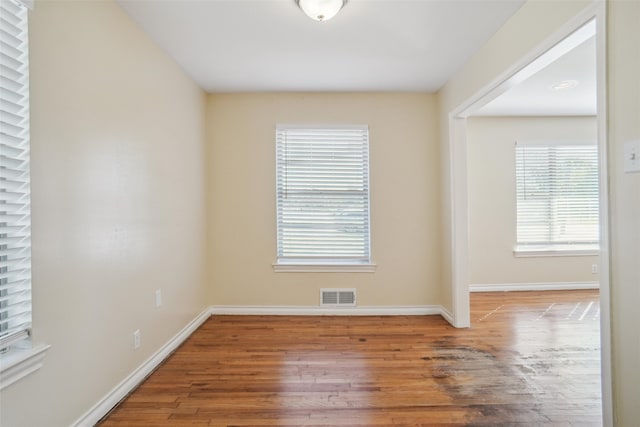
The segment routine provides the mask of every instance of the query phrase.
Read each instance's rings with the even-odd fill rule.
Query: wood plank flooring
[[[555,291],[551,292],[511,292],[472,294],[472,329],[456,330],[438,316],[340,317],[214,316],[195,333],[151,376],[103,421],[102,427],[121,426],[341,426],[534,425],[589,426],[601,425],[599,333],[599,296],[597,291]]]

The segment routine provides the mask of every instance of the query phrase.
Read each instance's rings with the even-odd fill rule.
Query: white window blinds
[[[551,143],[517,142],[516,147],[517,224],[517,247],[544,247],[557,250],[568,249],[597,249],[599,241],[599,228],[598,159],[596,144],[578,143]]]
[[[277,184],[277,251],[278,263],[366,263],[370,261],[369,186],[369,153],[368,130],[367,126],[331,127],[300,127],[279,125],[276,130]]]
[[[0,4],[0,216],[0,350],[26,337],[31,326],[31,284],[29,150],[28,23],[27,9],[23,4],[8,0],[2,0]]]

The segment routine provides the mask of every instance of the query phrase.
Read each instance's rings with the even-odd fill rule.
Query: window
[[[516,148],[517,236],[516,252],[593,252],[598,250],[599,232],[598,158],[596,145],[592,143],[555,143],[517,142]]]
[[[368,128],[364,126],[304,127],[279,125],[276,130],[277,202],[277,265],[324,265],[337,266],[370,265],[369,172]]]
[[[29,167],[29,128],[27,10],[23,5],[9,1],[3,1],[0,6],[3,18],[0,22],[2,41],[0,105],[0,145],[1,149],[0,162],[0,349],[11,343],[26,337],[31,324],[30,263],[30,212]]]
[[[31,281],[30,214],[29,143],[29,81],[28,48],[28,10],[24,3],[12,0],[2,0],[0,4],[0,40],[2,52],[0,56],[0,360],[0,390],[41,367],[44,353],[49,346],[43,345],[32,347],[29,339],[31,324]]]

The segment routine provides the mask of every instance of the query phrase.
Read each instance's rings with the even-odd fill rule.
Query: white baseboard
[[[441,310],[439,314],[451,325],[455,327],[457,327],[453,315],[449,310],[442,306],[439,306]]]
[[[332,308],[308,306],[213,306],[209,308],[212,315],[272,315],[276,316],[281,315],[304,316],[387,316],[410,315],[444,315],[445,310],[441,305],[431,305],[427,306],[376,306],[344,307]]]
[[[596,289],[600,287],[598,282],[544,282],[540,283],[516,283],[494,284],[473,284],[469,285],[469,292],[489,292],[512,291],[535,291],[558,290],[573,290]]]
[[[167,357],[180,345],[201,325],[210,317],[210,310],[208,307],[173,337],[156,352],[98,402],[88,411],[75,422],[71,426],[78,427],[93,426],[134,389]]]

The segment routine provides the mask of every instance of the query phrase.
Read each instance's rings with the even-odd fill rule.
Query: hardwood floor
[[[472,329],[456,330],[438,316],[360,317],[307,317],[217,316],[211,318],[147,380],[103,421],[102,426],[336,426],[535,425],[588,426],[601,424],[599,345],[599,296],[597,291],[552,291],[472,294]]]

